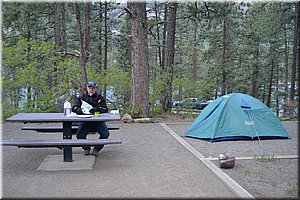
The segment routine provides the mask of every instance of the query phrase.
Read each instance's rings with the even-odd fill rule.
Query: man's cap
[[[88,81],[87,87],[97,87],[97,85],[94,81],[90,81],[89,83]]]

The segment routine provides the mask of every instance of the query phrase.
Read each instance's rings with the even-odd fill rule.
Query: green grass
[[[262,161],[272,161],[276,159],[275,154],[274,156],[274,152],[272,155],[264,154],[259,156],[255,156],[255,160]]]

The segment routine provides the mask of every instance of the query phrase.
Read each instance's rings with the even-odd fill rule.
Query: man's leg
[[[98,132],[100,136],[99,139],[106,139],[108,138],[110,134],[106,124],[104,123],[106,122],[96,122],[98,123],[94,123],[93,128],[96,132]],[[97,156],[97,154],[94,154],[94,150],[95,151],[96,151],[95,153],[98,153],[104,146],[105,145],[101,145],[94,147],[94,149],[93,154],[96,156]]]
[[[88,133],[89,127],[90,129],[90,124],[82,122],[79,122],[78,130],[76,135],[77,137],[77,139],[86,139]],[[89,155],[90,153],[90,147],[83,146],[82,148],[83,148],[85,152],[84,153],[85,155]]]

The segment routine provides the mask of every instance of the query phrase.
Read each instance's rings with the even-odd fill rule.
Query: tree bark
[[[297,47],[300,38],[299,37],[300,32],[299,31],[300,22],[299,17],[300,8],[299,7],[300,3],[298,2],[299,3],[295,4],[296,8],[295,10],[296,14],[294,20],[294,37],[293,48],[292,57],[291,76],[291,83],[289,95],[289,101],[287,102],[285,115],[287,116],[285,117],[292,117],[294,116],[295,102],[295,93],[296,87],[295,89],[296,83],[297,69],[297,67],[299,72],[299,62],[297,62],[297,60],[299,56],[299,45],[297,49]]]
[[[266,104],[269,108],[271,104],[271,98],[273,82],[273,77],[275,65],[276,61],[275,63],[275,55],[274,57],[275,51],[275,45],[273,41],[270,42],[271,48],[270,46],[270,51],[272,55],[271,60],[272,58],[271,63],[271,65],[269,81],[268,89],[267,100]]]
[[[108,27],[107,23],[108,19],[107,15],[108,11],[108,2],[105,2],[104,5],[105,12],[104,13],[104,26],[105,30],[104,41],[104,63],[103,67],[105,68],[102,68],[106,71],[107,70],[107,66],[108,54],[107,56],[108,50]],[[106,97],[106,84],[103,83],[102,88],[102,93],[105,99]]]
[[[222,96],[226,94],[226,84],[227,74],[226,70],[227,66],[227,50],[228,46],[227,29],[227,22],[225,18],[223,21],[223,49],[222,56],[223,60],[222,65],[221,84],[221,94]]]
[[[294,35],[293,52],[292,64],[291,75],[291,82],[290,99],[290,103],[293,105],[294,100],[295,96],[295,85],[296,79],[297,61],[297,46],[299,37],[298,28],[298,24],[299,16],[298,18],[299,10],[299,1],[296,5],[296,13],[294,21],[295,21],[294,31]]]
[[[103,3],[101,2],[99,2],[98,12],[99,14],[99,24],[97,28],[98,41],[99,41],[97,45],[98,53],[98,60],[97,58],[98,66],[97,73],[99,73],[100,74],[103,69],[103,64],[102,60],[103,56],[102,42],[103,38],[102,30],[103,18],[102,11]],[[99,83],[98,86],[98,90],[102,95],[102,83]]]
[[[257,97],[257,86],[259,70],[259,38],[256,39],[256,44],[255,59],[255,63],[253,67],[252,80],[252,89],[251,94],[253,97]]]
[[[276,75],[275,80],[276,78],[275,93],[275,105],[276,103],[275,107],[276,115],[279,116],[279,94],[278,96],[279,92],[279,66],[280,65],[276,64]]]
[[[284,116],[287,116],[288,114],[288,106],[289,102],[288,95],[289,88],[288,80],[289,76],[288,75],[289,71],[288,58],[289,50],[287,34],[287,27],[285,24],[284,35],[284,39],[285,37],[284,44],[285,48],[284,55]]]
[[[146,1],[136,2],[129,1],[128,3],[130,8],[131,16],[131,34],[132,38],[131,45],[131,57],[132,79],[132,113],[130,113],[134,116],[139,115],[142,117],[149,117],[149,83],[148,70],[149,66],[148,59],[147,33],[146,14]]]
[[[56,54],[56,52],[58,52],[62,51],[61,31],[61,25],[60,18],[59,5],[58,3],[54,3],[52,7],[51,5],[51,15],[54,11],[53,21],[54,25],[54,43],[55,41],[54,48],[54,55],[57,56],[61,56],[62,58],[62,54]],[[53,83],[49,83],[51,84],[51,87],[53,87],[53,85],[60,85],[62,82],[62,78],[64,74],[64,70],[63,69],[61,70],[57,67],[57,63],[55,60],[53,71],[55,72],[56,76],[52,78],[54,79]],[[64,92],[60,90],[62,89],[61,88],[58,88],[58,93],[60,94]]]
[[[80,58],[79,60],[81,68],[81,81],[82,85],[81,86],[80,93],[82,94],[86,92],[87,78],[86,66],[87,64],[89,55],[88,54],[88,48],[90,32],[90,3],[86,3],[84,4],[85,16],[85,22],[84,31],[82,31],[81,16],[80,9],[80,5],[79,3],[75,3],[75,7],[77,23],[77,32],[79,36],[80,46]]]
[[[160,39],[159,24],[160,24],[159,15],[158,9],[159,9],[157,5],[157,3],[155,0],[155,12],[156,26],[156,30],[157,44],[158,48],[157,46],[157,54],[156,59],[157,57],[158,61],[157,63],[160,65],[158,66],[162,66],[162,59],[161,50]]]
[[[125,71],[130,73],[130,77],[131,75],[132,70],[131,67],[131,45],[132,37],[128,37],[126,45],[126,51],[124,56],[128,62],[125,66]],[[128,89],[126,89],[125,93],[124,91],[124,95],[123,102],[124,104],[131,101],[132,95],[132,91],[131,93],[132,88]],[[128,28],[126,32],[126,35],[131,35],[131,26],[130,13],[127,12],[126,23]],[[130,10],[132,10],[129,7],[127,8]]]
[[[163,62],[163,71],[164,75],[163,86],[163,90],[161,96],[161,98],[162,108],[164,112],[170,111],[171,109],[172,103],[171,105],[172,99],[172,91],[173,73],[174,57],[175,49],[174,51],[175,40],[176,20],[177,2],[175,1],[173,2],[168,2],[166,5],[166,14],[165,35],[165,44]]]
[[[66,23],[66,6],[65,2],[63,2],[61,3],[62,7],[62,14],[61,12],[62,16],[62,49],[65,51],[67,51],[67,38]]]
[[[198,47],[197,38],[197,34],[198,24],[195,20],[194,24],[195,22],[194,27],[195,25],[194,30],[194,41],[192,58],[192,82],[195,83],[196,83],[198,79],[197,74],[198,63],[197,62],[197,45]]]
[[[62,27],[60,19],[60,7],[58,3],[54,3],[54,30],[55,46],[55,51],[60,51],[62,50],[61,31],[61,27]]]

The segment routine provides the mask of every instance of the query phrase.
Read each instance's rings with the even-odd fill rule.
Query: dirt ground
[[[224,150],[231,153],[234,153],[236,157],[257,156],[257,159],[244,159],[236,160],[235,168],[222,170],[256,198],[299,198],[299,179],[298,174],[299,148],[298,135],[299,129],[297,121],[286,121],[282,123],[289,133],[290,139],[286,140],[269,140],[258,142],[260,141],[243,141],[227,142],[211,143],[206,141],[182,137],[186,141],[207,158],[208,157],[216,158],[220,152]],[[164,123],[179,135],[182,135],[185,131],[195,119],[195,116],[189,115],[171,115],[167,116],[161,116],[154,118],[153,122],[160,123]],[[5,125],[7,129],[14,129],[14,127],[7,127],[8,126],[16,126],[12,122]],[[291,158],[277,158],[277,156],[294,156]],[[214,164],[218,165],[217,160],[211,160]]]
[[[299,198],[299,174],[298,169],[299,157],[299,123],[296,121],[283,121],[282,123],[288,132],[290,137],[291,138],[282,142],[278,140],[270,140],[259,142],[248,142],[257,144],[255,148],[247,150],[250,147],[242,144],[245,142],[236,142],[214,143],[211,147],[209,142],[205,141],[200,142],[196,139],[188,138],[184,139],[195,147],[203,145],[198,151],[208,157],[210,156],[217,157],[216,152],[220,149],[226,149],[229,151],[233,151],[237,157],[246,156],[246,157],[257,156],[257,159],[236,160],[235,168],[229,169],[223,169],[223,171],[248,191],[256,198]],[[195,119],[195,116],[189,115],[177,115],[164,116],[159,116],[154,122],[164,122],[181,136]],[[276,158],[276,156],[290,156],[295,154],[297,158]],[[218,161],[212,161],[212,162],[218,166]],[[228,144],[233,144],[233,147],[228,147]],[[284,147],[280,145],[285,145]]]

